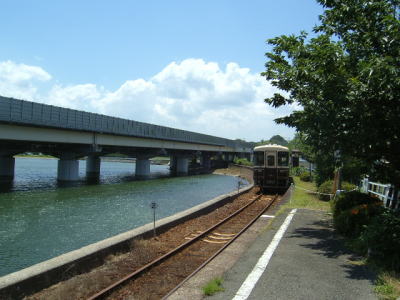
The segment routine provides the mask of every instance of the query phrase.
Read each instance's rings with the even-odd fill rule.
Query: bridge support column
[[[188,165],[189,167],[188,158],[186,157],[177,157],[177,165],[176,163],[177,168],[177,172],[176,172],[178,176],[183,175],[187,175],[188,173]]]
[[[172,155],[170,157],[170,164],[169,168],[170,170],[170,174],[175,175],[176,175],[177,169],[177,160],[176,156]]]
[[[208,154],[202,154],[200,163],[204,170],[210,170],[211,168],[211,162],[210,155]]]
[[[62,154],[58,162],[57,179],[60,181],[77,181],[79,178],[79,161],[72,154],[66,153],[68,154]]]
[[[86,161],[86,176],[92,178],[96,178],[100,176],[100,171],[101,161],[100,157],[99,157],[95,155],[88,155]]]
[[[14,178],[15,163],[15,159],[13,156],[9,156],[3,155],[5,156],[0,156],[0,180],[3,181],[12,181]]]
[[[150,162],[149,158],[137,157],[136,159],[135,176],[139,178],[146,178],[150,176]]]

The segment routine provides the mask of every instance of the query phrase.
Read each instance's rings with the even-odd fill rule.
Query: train
[[[288,147],[274,144],[268,144],[255,147],[253,151],[253,158],[254,184],[260,187],[260,189],[263,193],[278,192],[285,192],[292,182],[292,178],[290,176],[290,166],[297,167],[299,164],[299,151],[296,150],[290,151]]]

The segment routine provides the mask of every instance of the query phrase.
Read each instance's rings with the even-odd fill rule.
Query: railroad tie
[[[202,241],[209,243],[220,244],[226,243],[229,241],[224,240],[226,241],[214,241],[206,239],[202,239]]]
[[[207,238],[202,240],[203,241],[209,243],[220,243],[218,244],[226,243],[233,238],[236,234],[226,233],[220,233],[216,232],[207,236]]]
[[[220,233],[216,232],[208,235],[206,238],[202,239],[202,241],[209,243],[220,244],[225,243],[232,239],[236,234],[232,233]],[[189,240],[191,240],[199,236],[202,232],[201,231],[197,231],[194,233],[192,233],[187,236],[184,237],[184,239]]]

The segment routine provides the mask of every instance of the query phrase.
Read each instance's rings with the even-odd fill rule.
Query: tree
[[[281,136],[279,135],[275,135],[270,138],[269,143],[274,144],[280,145],[283,146],[288,146],[288,142]]]
[[[326,9],[320,18],[321,24],[313,29],[318,36],[310,39],[304,31],[300,35],[282,36],[267,40],[273,47],[272,51],[267,53],[266,71],[261,74],[282,91],[264,100],[269,104],[276,107],[297,102],[303,109],[281,118],[276,119],[277,123],[294,127],[304,135],[307,142],[317,156],[340,150],[343,157],[354,157],[371,166],[376,176],[382,180],[388,180],[399,188],[400,182],[400,123],[398,119],[400,115],[400,45],[399,0],[317,0]]]

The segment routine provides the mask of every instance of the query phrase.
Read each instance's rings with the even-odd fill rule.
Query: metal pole
[[[156,236],[156,230],[155,226],[156,216],[156,210],[157,204],[156,202],[152,202],[151,205],[152,210],[153,208],[153,234],[155,238]]]
[[[153,210],[153,234],[155,238],[156,236],[155,221],[155,207]]]

